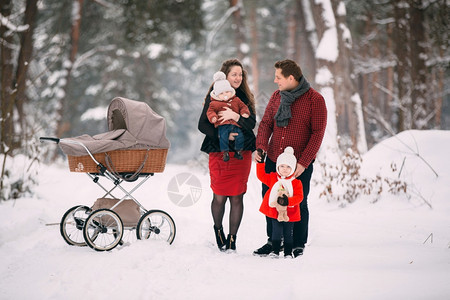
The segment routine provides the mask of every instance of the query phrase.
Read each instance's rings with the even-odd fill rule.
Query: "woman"
[[[243,118],[238,114],[227,108],[219,113],[219,122],[233,119],[240,125],[245,141],[242,153],[243,160],[237,159],[232,151],[230,151],[230,160],[224,163],[219,144],[218,130],[214,125],[210,123],[206,115],[210,102],[210,93],[212,89],[212,84],[205,98],[203,110],[198,123],[198,128],[205,136],[200,150],[209,154],[209,166],[211,183],[211,187],[213,191],[213,199],[211,204],[211,208],[214,224],[213,228],[215,233],[217,245],[221,251],[229,249],[236,250],[236,237],[243,213],[243,197],[246,191],[248,178],[251,166],[251,160],[252,153],[255,149],[255,136],[253,130],[256,124],[255,105],[254,97],[249,88],[247,80],[247,75],[240,61],[236,59],[231,59],[224,62],[220,70],[225,74],[227,79],[236,92],[236,96],[249,107],[250,115],[248,118]],[[222,225],[227,199],[230,199],[229,233],[226,240]],[[230,133],[229,138],[232,150],[236,133]]]

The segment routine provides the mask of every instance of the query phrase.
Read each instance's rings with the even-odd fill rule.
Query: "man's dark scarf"
[[[296,88],[290,91],[280,91],[281,96],[281,100],[280,105],[277,112],[274,117],[276,121],[276,125],[279,127],[283,127],[288,125],[289,121],[292,116],[291,109],[291,105],[297,98],[305,93],[310,89],[310,85],[307,81],[303,75],[300,79],[299,84]]]

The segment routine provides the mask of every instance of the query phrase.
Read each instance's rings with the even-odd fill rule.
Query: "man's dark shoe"
[[[254,255],[262,256],[266,256],[270,254],[271,253],[273,249],[272,244],[268,242],[269,243],[267,243],[258,249],[253,252]]]
[[[294,257],[295,258],[299,256],[303,255],[304,249],[304,247],[297,247],[293,249],[293,253]]]
[[[284,246],[283,252],[284,252],[285,257],[292,257],[292,243],[286,243]]]

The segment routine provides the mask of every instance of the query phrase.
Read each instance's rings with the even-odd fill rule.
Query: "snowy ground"
[[[211,194],[208,174],[203,170],[186,166],[168,165],[164,173],[155,175],[134,194],[147,209],[163,209],[173,217],[177,226],[177,237],[172,245],[149,241],[132,241],[107,252],[97,252],[88,247],[75,247],[67,245],[60,235],[58,223],[67,209],[78,204],[90,205],[104,193],[84,174],[70,173],[66,166],[42,166],[40,173],[40,184],[35,197],[0,203],[0,299],[274,299],[450,299],[450,159],[450,131],[409,131],[385,141],[365,155],[364,167],[367,174],[383,173],[394,159],[400,166],[406,157],[401,177],[410,182],[416,196],[410,198],[385,195],[374,204],[365,197],[344,208],[316,197],[320,187],[314,186],[309,200],[310,214],[310,238],[304,256],[293,260],[253,257],[251,252],[265,241],[265,220],[258,210],[260,202],[260,186],[253,168],[245,201],[244,217],[237,239],[238,252],[232,254],[222,253],[215,248],[210,211]],[[200,199],[193,206],[182,207],[169,201],[168,184],[176,175],[184,172],[191,173],[200,180],[202,187]],[[437,178],[428,166],[413,153],[418,152],[439,173]]]

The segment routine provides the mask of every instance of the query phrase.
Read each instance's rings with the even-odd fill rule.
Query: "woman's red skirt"
[[[223,161],[223,152],[213,152],[209,153],[209,165],[211,185],[212,190],[216,195],[229,196],[236,196],[245,193],[247,189],[247,183],[251,167],[252,155],[252,151],[242,151],[243,160],[239,160],[234,157],[234,152],[230,151],[230,159],[227,163]]]

